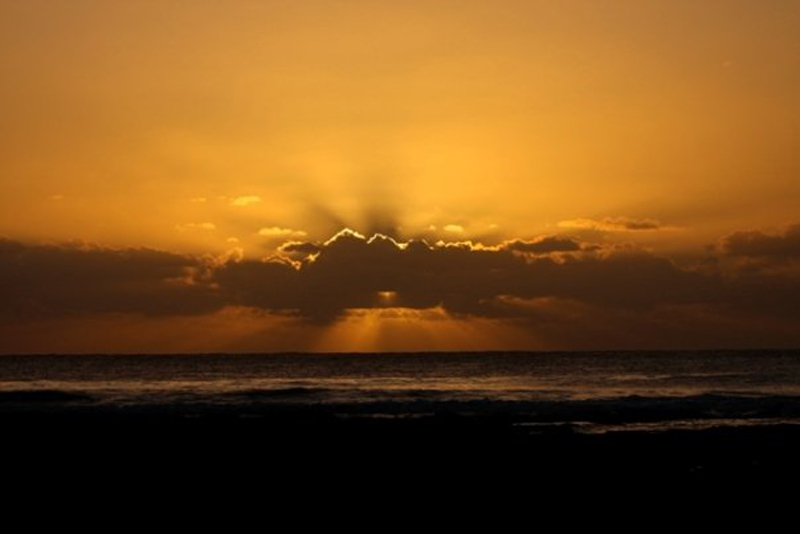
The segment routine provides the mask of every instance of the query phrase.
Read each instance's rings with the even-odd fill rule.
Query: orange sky
[[[785,1],[381,1],[30,1],[0,3],[0,288],[7,294],[0,312],[0,351],[405,350],[491,348],[605,348],[652,346],[797,345],[797,313],[772,293],[798,297],[800,174],[800,3]],[[279,257],[299,274],[264,292],[288,274],[260,266]],[[323,244],[346,226],[365,238]],[[365,243],[376,232],[396,239],[396,249]],[[405,243],[425,238],[431,252],[410,253]],[[289,240],[317,247],[313,254],[286,250]],[[458,259],[443,244],[471,240]],[[641,285],[663,284],[661,293],[625,285],[639,276]],[[397,296],[391,304],[369,296],[390,291]],[[609,280],[624,297],[600,294]],[[651,271],[643,256],[669,265]],[[143,259],[130,250],[143,247],[154,252]],[[108,278],[102,288],[85,270]],[[275,296],[290,286],[303,295]]]

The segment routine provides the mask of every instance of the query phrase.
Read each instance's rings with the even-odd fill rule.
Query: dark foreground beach
[[[432,502],[446,494],[495,494],[511,490],[519,498],[557,489],[562,492],[591,491],[600,496],[610,488],[678,488],[681,493],[713,487],[750,493],[794,483],[800,471],[800,352],[743,353],[495,354],[273,356],[35,357],[0,357],[0,423],[5,482],[21,490],[39,492],[57,486],[69,494],[77,483],[97,488],[144,487],[150,493],[259,490],[291,495],[344,497],[344,487],[378,499],[386,492],[424,494]]]
[[[30,476],[93,477],[131,480],[175,478],[176,483],[255,480],[297,490],[309,484],[334,485],[342,481],[377,487],[401,482],[446,487],[514,481],[525,484],[559,483],[628,484],[740,484],[793,482],[800,473],[800,425],[769,423],[660,430],[610,430],[600,433],[584,433],[578,424],[533,422],[515,411],[469,414],[448,411],[399,417],[366,413],[337,413],[336,406],[250,410],[216,408],[206,412],[175,407],[156,409],[68,409],[46,402],[34,407],[5,402],[1,410],[4,458],[13,458],[6,473]]]

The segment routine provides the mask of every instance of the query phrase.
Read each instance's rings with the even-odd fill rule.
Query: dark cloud
[[[650,220],[616,220],[611,222],[622,228],[632,231],[651,230],[657,230],[662,228],[662,226],[658,221]]]
[[[644,252],[619,250],[589,255],[555,257],[515,253],[522,247],[540,243],[541,249],[574,248],[566,241],[547,240],[526,242],[520,241],[501,247],[482,247],[463,242],[434,246],[416,239],[402,245],[383,235],[367,239],[353,232],[343,232],[320,247],[317,258],[297,268],[285,263],[251,261],[229,262],[216,269],[213,276],[226,302],[275,310],[293,310],[301,316],[325,322],[349,309],[391,306],[421,309],[440,306],[451,314],[496,317],[525,316],[529,311],[526,307],[509,305],[508,296],[519,299],[552,298],[569,299],[598,306],[631,309],[646,309],[661,305],[716,302],[724,299],[726,283],[718,276],[681,269],[670,261]],[[393,292],[391,302],[380,299],[380,293]]]
[[[528,241],[522,240],[516,240],[508,241],[503,244],[503,248],[514,251],[533,254],[547,254],[559,252],[575,252],[585,250],[597,250],[596,246],[586,244],[573,238],[566,236],[545,236]]]
[[[322,249],[321,245],[309,242],[300,242],[290,241],[280,246],[278,250],[282,253],[294,257],[305,258],[319,253]]]
[[[352,231],[343,231],[324,243],[287,243],[280,249],[283,254],[267,260],[215,260],[145,249],[114,249],[80,246],[32,245],[0,239],[0,314],[8,320],[20,314],[46,316],[109,313],[134,313],[152,316],[202,314],[234,305],[289,315],[325,325],[349,310],[367,308],[441,309],[454,316],[533,321],[545,320],[551,310],[541,302],[565,302],[559,321],[568,326],[573,310],[606,310],[605,317],[643,317],[664,308],[718,310],[720,314],[743,313],[784,319],[799,316],[800,278],[789,273],[743,271],[724,274],[714,269],[695,270],[679,267],[668,259],[631,249],[600,249],[569,238],[549,236],[527,241],[515,240],[493,248],[468,243],[430,244],[420,239],[402,243],[380,234],[368,239]],[[627,329],[623,320],[614,328]],[[591,249],[592,253],[571,254]]]
[[[585,218],[562,221],[559,223],[559,227],[583,230],[591,230],[603,232],[619,232],[652,231],[668,229],[658,221],[651,219],[634,219],[626,217],[608,217],[598,220]]]
[[[768,259],[782,261],[800,259],[800,224],[791,226],[782,234],[766,234],[760,231],[751,231],[735,232],[722,239],[722,251],[728,255],[740,257]]]
[[[204,264],[191,257],[148,249],[113,249],[76,245],[30,245],[8,240],[0,240],[0,315],[32,315],[39,316],[90,313],[109,313],[118,312],[162,315],[203,313],[217,308],[219,304],[212,288],[208,284],[196,283]]]

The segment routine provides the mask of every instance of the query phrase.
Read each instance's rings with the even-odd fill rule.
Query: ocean
[[[572,432],[590,434],[631,431],[658,432],[679,429],[800,424],[800,351],[782,351],[572,352],[525,353],[521,352],[370,354],[81,355],[0,356],[0,413],[42,412],[75,413],[171,413],[184,418],[216,413],[255,417],[276,413],[290,414],[313,410],[340,419],[410,420],[445,415],[467,417],[506,417],[518,431],[535,434],[543,428],[565,427]]]

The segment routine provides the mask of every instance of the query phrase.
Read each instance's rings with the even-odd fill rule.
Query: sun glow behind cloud
[[[491,246],[468,242],[442,242],[432,245],[420,240],[402,242],[377,233],[369,238],[346,228],[323,243],[288,242],[278,254],[257,261],[234,250],[220,256],[195,256],[148,249],[114,249],[84,243],[34,244],[0,239],[0,281],[6,289],[0,307],[0,348],[3,352],[129,350],[159,352],[158,346],[190,352],[205,343],[209,350],[396,350],[545,348],[549,349],[717,346],[768,341],[773,344],[796,339],[797,299],[800,289],[800,270],[796,224],[778,233],[738,232],[722,237],[708,261],[685,267],[636,247],[586,243],[571,237],[547,235],[528,240],[512,240]],[[80,335],[95,327],[101,329],[94,335]]]
[[[517,348],[528,347],[543,348],[535,343],[535,339],[531,334],[494,321],[478,321],[453,318],[441,308],[433,308],[426,310],[412,310],[392,307],[379,309],[354,310],[339,321],[324,330],[312,350],[346,352],[379,351],[496,350],[500,347]]]
[[[792,24],[800,18],[796,4],[657,2],[623,2],[613,8],[594,2],[510,2],[502,8],[489,1],[410,3],[356,1],[334,6],[323,2],[196,2],[56,3],[34,0],[0,5],[1,60],[0,106],[7,126],[1,135],[3,169],[0,232],[32,238],[85,239],[120,245],[133,243],[200,252],[210,246],[221,252],[229,235],[247,236],[265,227],[301,228],[318,239],[347,225],[365,233],[394,231],[399,238],[412,237],[431,226],[469,233],[499,223],[506,238],[539,233],[551,225],[581,217],[600,222],[623,214],[634,220],[657,219],[695,231],[679,238],[680,246],[701,246],[717,235],[744,227],[787,224],[798,197],[797,140],[789,127],[798,121],[798,34]],[[212,221],[221,229],[216,240],[167,231],[183,221]],[[675,236],[640,235],[635,238],[657,243]],[[244,243],[247,254],[259,246],[255,238]],[[55,191],[63,200],[42,205]]]
[[[327,329],[367,336],[371,328],[399,347],[439,339],[427,327],[484,347],[498,340],[535,346],[557,346],[569,331],[561,327],[569,316],[586,332],[592,316],[610,327],[635,321],[645,341],[664,323],[695,335],[668,312],[623,316],[598,289],[602,270],[634,265],[627,281],[648,267],[652,276],[702,274],[718,292],[700,299],[702,307],[721,301],[740,314],[748,302],[768,309],[765,294],[793,294],[787,278],[796,270],[792,229],[800,199],[797,126],[800,121],[800,6],[792,2],[642,2],[445,0],[433,2],[375,0],[278,2],[80,1],[0,2],[0,190],[0,235],[23,247],[26,264],[68,278],[57,266],[87,259],[33,244],[95,242],[97,261],[152,267],[138,249],[193,271],[195,284],[208,292],[182,305],[214,315],[224,325],[249,297],[269,306],[269,318],[243,315],[253,345],[285,346],[279,337],[258,334],[263,320],[301,346],[301,330],[315,340]],[[456,281],[462,294],[495,283],[479,261],[501,257],[543,268],[546,259],[563,271],[586,269],[593,280],[570,278],[563,288],[581,288],[582,294],[543,295],[516,279],[500,288],[521,293],[458,299],[440,288]],[[289,328],[276,303],[259,293],[264,284],[317,293],[317,324]],[[424,242],[436,252],[411,270],[418,294],[368,278],[399,267],[374,250],[408,260],[410,243]],[[128,291],[118,307],[134,313],[154,312],[133,290],[174,293],[174,286],[142,275],[112,289]],[[59,313],[114,307],[88,290]],[[148,317],[123,321],[131,331],[173,321],[185,326],[196,320]],[[523,309],[538,318],[534,329],[511,318],[487,317],[488,307],[498,314]],[[706,309],[692,308],[686,315],[719,326],[725,321]],[[351,261],[366,245],[381,269]],[[79,297],[31,293],[51,304]],[[442,302],[450,320],[424,314]],[[319,346],[345,346],[345,334],[326,334],[337,340]],[[222,272],[228,266],[227,286],[209,278]],[[459,270],[444,258],[464,254]],[[223,308],[208,302],[228,290]],[[740,315],[724,318],[745,332]],[[742,283],[723,288],[713,276]],[[424,278],[439,279],[439,287],[421,284]],[[470,267],[471,285],[458,277]],[[459,315],[482,308],[471,320]],[[425,301],[423,287],[438,298]],[[443,262],[451,277],[440,276]]]

